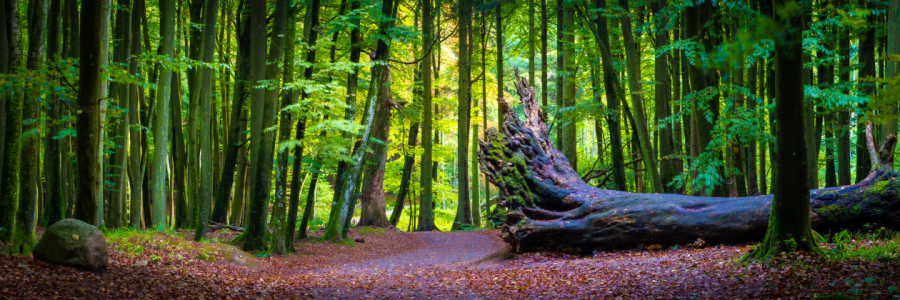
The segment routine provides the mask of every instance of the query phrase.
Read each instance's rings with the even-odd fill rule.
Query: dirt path
[[[408,272],[411,269],[418,269],[426,267],[448,267],[458,263],[476,260],[486,257],[504,248],[505,244],[498,239],[481,233],[471,232],[416,232],[408,233],[419,247],[411,252],[383,257],[360,262],[350,262],[337,268],[335,270],[358,272],[369,272],[394,275]]]

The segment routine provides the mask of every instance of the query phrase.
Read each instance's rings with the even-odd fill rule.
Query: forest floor
[[[814,296],[841,293],[862,299],[900,299],[899,235],[883,238],[866,235],[850,236],[839,243],[822,245],[831,253],[837,250],[856,254],[844,258],[797,255],[766,265],[742,262],[741,257],[751,249],[750,245],[663,249],[656,245],[621,252],[600,252],[588,257],[543,253],[508,254],[497,230],[409,233],[381,229],[363,228],[352,230],[349,237],[357,242],[341,244],[305,240],[294,243],[298,252],[287,256],[254,257],[224,243],[238,234],[225,230],[209,233],[210,242],[190,242],[193,232],[114,231],[106,233],[110,249],[109,272],[101,275],[33,260],[29,257],[0,255],[0,299],[192,298],[358,299],[362,298],[413,299],[429,298],[454,299],[808,299]]]

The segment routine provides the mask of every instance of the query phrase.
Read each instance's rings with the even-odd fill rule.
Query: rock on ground
[[[106,273],[109,257],[107,246],[103,234],[97,227],[75,219],[64,219],[50,226],[38,242],[34,249],[33,255],[35,259],[63,265],[81,268],[97,273]]]

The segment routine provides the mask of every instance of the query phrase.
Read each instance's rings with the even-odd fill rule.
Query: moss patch
[[[844,214],[845,213],[845,209],[841,206],[836,204],[832,204],[832,205],[825,206],[819,209],[818,212],[826,217],[831,218],[835,218]]]

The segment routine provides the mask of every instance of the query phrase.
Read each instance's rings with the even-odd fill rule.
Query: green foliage
[[[900,233],[882,227],[874,230],[871,225],[866,225],[865,229],[869,229],[869,231],[852,232],[848,230],[844,230],[835,234],[830,239],[831,244],[825,244],[826,248],[831,248],[825,253],[829,258],[841,260],[864,260],[897,261],[900,257]]]

